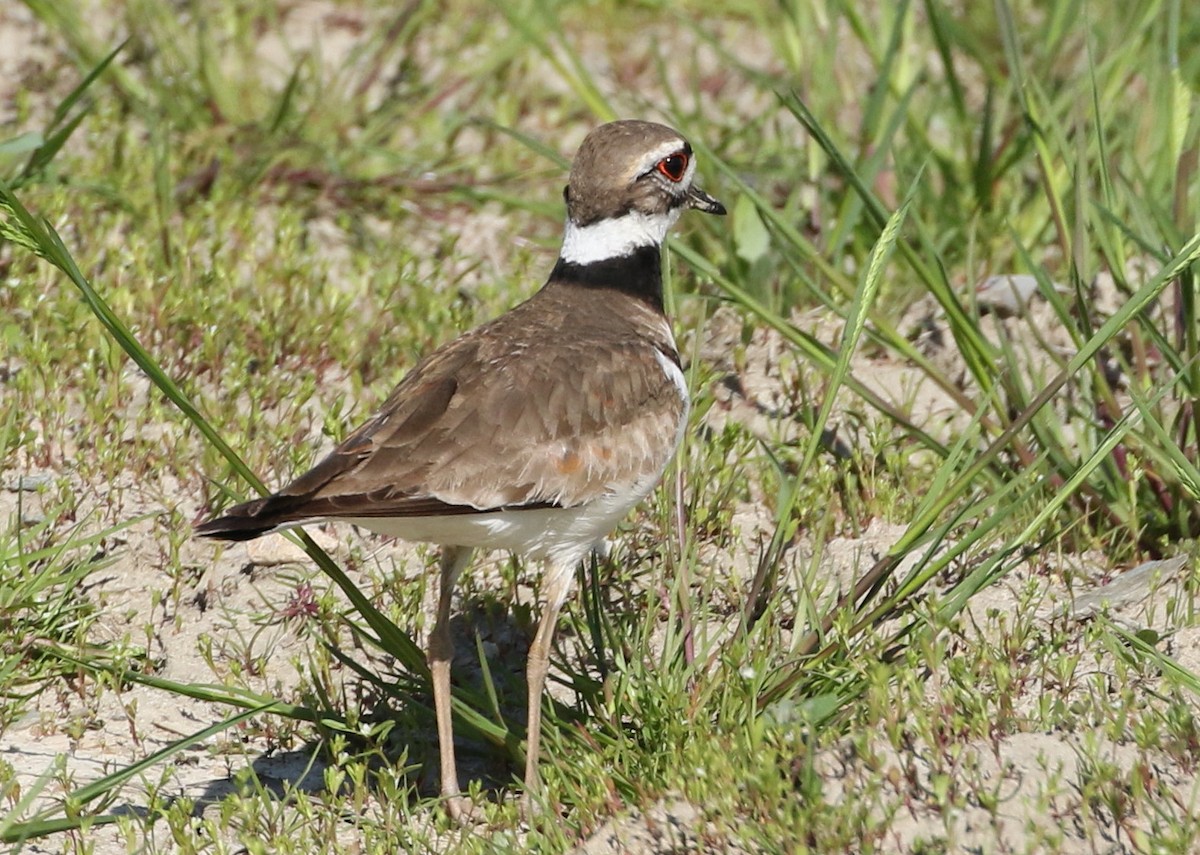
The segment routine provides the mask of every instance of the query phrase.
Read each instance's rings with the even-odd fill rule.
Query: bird
[[[239,504],[196,527],[197,535],[237,542],[303,524],[346,522],[379,534],[440,546],[437,611],[426,652],[431,675],[439,745],[441,794],[451,817],[464,821],[474,808],[459,787],[453,744],[450,671],[453,648],[449,625],[454,585],[476,549],[503,549],[543,564],[539,596],[544,604],[527,660],[528,715],[523,811],[537,790],[542,700],[555,624],[572,586],[575,568],[658,483],[685,436],[690,404],[689,392],[663,299],[662,250],[667,233],[685,209],[724,216],[726,207],[695,184],[696,160],[692,147],[679,132],[659,123],[628,119],[601,124],[586,135],[573,161],[564,193],[566,218],[559,256],[545,284],[523,303],[425,355],[399,383],[378,411],[317,464],[272,495]]]

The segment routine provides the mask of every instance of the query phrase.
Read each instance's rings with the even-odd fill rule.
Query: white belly
[[[508,550],[534,560],[546,560],[553,564],[573,566],[584,558],[593,545],[603,539],[647,492],[649,488],[634,494],[608,497],[577,508],[552,508],[438,516],[410,517],[339,518],[337,522],[348,522],[378,533],[411,541],[434,543],[439,545]]]

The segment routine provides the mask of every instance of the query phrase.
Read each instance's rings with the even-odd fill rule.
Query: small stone
[[[1105,608],[1116,610],[1145,601],[1157,587],[1174,578],[1187,563],[1187,556],[1181,555],[1169,559],[1146,562],[1117,576],[1109,582],[1075,598],[1072,614],[1077,620],[1090,617]]]
[[[36,474],[22,475],[15,480],[7,484],[6,487],[10,492],[34,492],[46,486],[50,485],[53,481],[53,475],[50,473],[34,473]]]
[[[976,287],[976,299],[981,312],[994,312],[1002,317],[1020,316],[1024,314],[1031,299],[1039,294],[1037,278],[1030,275],[1010,274],[989,276]],[[1052,287],[1059,293],[1069,293],[1070,289],[1058,283],[1052,283]]]

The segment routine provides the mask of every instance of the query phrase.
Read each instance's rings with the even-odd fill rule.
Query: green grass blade
[[[890,217],[872,250],[859,285],[854,296],[838,349],[838,357],[829,376],[827,391],[813,426],[800,469],[801,474],[807,472],[820,446],[820,439],[842,386],[850,372],[850,364],[862,338],[868,316],[881,287],[887,264],[893,252],[912,201],[912,190],[909,197]]]
[[[945,312],[952,332],[973,375],[984,389],[990,389],[992,382],[990,367],[992,348],[965,312],[951,288],[941,264],[933,271],[906,242],[900,242],[898,246],[902,255],[933,294]],[[833,161],[839,172],[849,183],[863,201],[867,212],[879,229],[887,223],[888,215],[882,204],[863,181],[849,161],[799,95],[795,91],[778,94],[780,101],[800,122]],[[932,242],[922,235],[926,247],[932,252]]]
[[[265,711],[264,709],[248,709],[174,742],[146,757],[98,780],[75,790],[65,796],[65,802],[72,806],[82,806],[99,798],[113,794],[130,779],[177,755],[188,748],[251,719]],[[10,844],[66,830],[117,821],[115,816],[82,816],[57,819],[44,813],[32,820],[12,824],[0,831],[0,839]]]
[[[269,491],[199,412],[183,392],[143,347],[125,324],[120,320],[79,269],[60,237],[48,221],[35,218],[20,202],[7,184],[0,179],[0,198],[12,213],[27,239],[31,241],[37,253],[65,274],[80,292],[90,309],[117,343],[157,387],[203,435],[206,441],[219,451],[237,473],[264,495]]]
[[[722,275],[719,270],[701,255],[688,247],[680,244],[673,244],[673,250],[693,268],[713,280],[719,288],[778,332],[808,360],[825,373],[832,373],[837,363],[837,355],[811,335],[795,327],[739,286],[731,279]],[[875,409],[882,413],[929,449],[943,457],[946,452],[944,445],[909,419],[903,413],[849,373],[844,378],[844,385]]]
[[[1114,637],[1124,643],[1132,653],[1149,663],[1171,683],[1182,687],[1196,696],[1200,698],[1200,675],[1182,665],[1174,658],[1160,651],[1140,634],[1132,632],[1102,615],[1099,620],[1107,631]]]
[[[73,108],[97,79],[101,76],[128,42],[127,40],[116,47],[96,65],[56,108],[51,120],[45,132],[46,140],[32,156],[22,172],[22,178],[26,178],[44,168],[62,148],[89,111],[86,106],[78,113],[68,120],[67,118]]]
[[[6,183],[0,180],[0,198],[12,211],[23,234],[32,242],[36,252],[68,276],[81,293],[90,309],[114,339],[163,394],[225,459],[235,471],[262,495],[269,492],[263,483],[207,421],[173,380],[162,369],[84,276],[59,236],[48,222],[34,218],[18,200]],[[417,674],[427,678],[428,671],[423,654],[411,639],[374,607],[343,571],[304,532],[296,535],[304,549],[323,571],[344,591],[386,648]]]

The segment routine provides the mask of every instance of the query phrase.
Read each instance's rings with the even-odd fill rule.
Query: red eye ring
[[[676,152],[661,160],[656,165],[656,170],[673,182],[678,182],[682,180],[686,172],[689,161],[688,155],[684,152]]]

